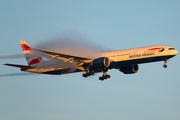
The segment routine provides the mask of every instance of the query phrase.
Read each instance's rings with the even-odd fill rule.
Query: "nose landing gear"
[[[164,64],[163,67],[166,68],[167,68],[167,67],[166,63],[170,60],[168,59],[166,60],[164,60]]]

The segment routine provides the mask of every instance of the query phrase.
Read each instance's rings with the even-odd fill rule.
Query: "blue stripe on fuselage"
[[[153,62],[161,61],[174,57],[174,55],[169,55],[167,56],[162,56],[154,57],[144,58],[138,59],[128,60],[124,61],[114,62],[110,64],[109,69],[116,68],[117,66],[117,68],[121,66],[129,65],[138,64],[146,63]]]

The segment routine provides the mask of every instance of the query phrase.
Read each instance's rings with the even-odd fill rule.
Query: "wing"
[[[63,60],[65,61],[63,62],[70,62],[71,63],[75,61],[75,62],[82,63],[88,63],[92,61],[92,58],[88,58],[79,56],[69,55],[55,52],[47,50],[36,48],[32,48],[31,46],[31,49],[37,50],[43,52],[47,55],[52,57],[53,58],[57,58]]]

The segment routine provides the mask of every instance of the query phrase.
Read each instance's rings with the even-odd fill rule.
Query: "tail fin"
[[[28,64],[28,66],[32,66],[30,65],[34,64],[44,61],[42,58],[42,57],[35,55],[36,52],[32,49],[29,47],[31,47],[25,40],[21,40],[20,43],[22,48]]]

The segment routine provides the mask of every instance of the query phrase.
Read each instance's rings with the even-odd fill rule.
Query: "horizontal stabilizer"
[[[35,67],[23,65],[11,64],[3,64],[5,65],[15,67],[24,68],[28,69],[32,68],[36,68]]]

